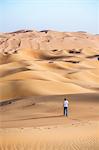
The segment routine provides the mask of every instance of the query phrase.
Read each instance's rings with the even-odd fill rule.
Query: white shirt
[[[68,101],[67,99],[65,102],[64,100],[64,107],[68,107],[69,102]]]

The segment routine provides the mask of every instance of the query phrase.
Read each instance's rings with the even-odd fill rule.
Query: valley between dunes
[[[47,30],[41,31],[23,30],[10,33],[0,33],[0,150],[69,150],[99,150],[99,82],[99,35],[94,35],[84,32],[62,32]],[[69,101],[69,114],[68,118],[63,116],[63,101],[66,96]]]
[[[99,60],[98,62],[99,54],[99,35],[92,35],[88,33],[82,32],[69,32],[43,31],[39,32],[35,31],[27,31],[24,30],[11,33],[6,33],[0,34],[0,92],[0,100],[6,99],[17,98],[25,96],[44,95],[55,95],[75,93],[86,93],[99,92]]]

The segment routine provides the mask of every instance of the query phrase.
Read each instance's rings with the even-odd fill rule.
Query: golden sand
[[[62,32],[50,31],[46,32],[28,31],[19,31],[17,32],[0,34],[0,150],[99,150],[99,81],[99,36],[90,34],[85,32]],[[63,116],[63,103],[64,97],[67,97],[69,101],[69,114],[68,118]]]

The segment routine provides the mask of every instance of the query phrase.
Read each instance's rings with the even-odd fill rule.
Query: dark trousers
[[[64,116],[68,116],[68,107],[64,107]]]

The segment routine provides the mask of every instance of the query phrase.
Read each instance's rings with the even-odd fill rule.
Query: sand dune
[[[47,95],[71,93],[99,92],[99,77],[98,73],[99,63],[98,59],[99,55],[99,39],[97,35],[92,35],[88,33],[84,32],[60,32],[47,30],[43,31],[22,30],[17,32],[7,33],[0,34],[0,86],[1,90],[0,95],[0,99],[6,99],[23,96],[36,95]],[[14,90],[19,89],[21,90]]]
[[[98,134],[99,126],[99,36],[90,34],[85,32],[60,32],[48,30],[41,31],[23,30],[10,33],[0,33],[0,150],[99,150],[99,132]],[[67,97],[69,101],[69,114],[68,118],[63,116],[63,103],[64,97]]]

